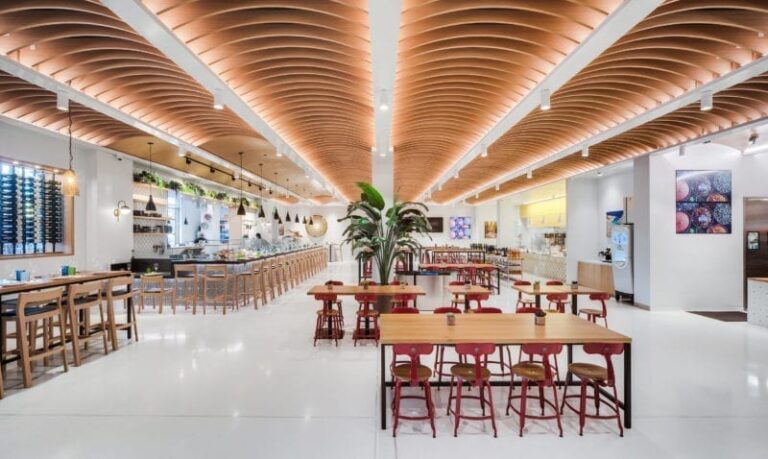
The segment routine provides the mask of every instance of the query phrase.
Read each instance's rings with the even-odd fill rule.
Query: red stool
[[[371,259],[370,259],[363,261],[362,274],[362,279],[369,279],[373,277],[372,275],[373,271],[373,264]]]
[[[344,319],[342,303],[342,299],[338,299],[334,303],[337,307],[342,329],[343,329],[344,325]],[[334,280],[330,280],[325,283],[325,285],[339,286],[343,286],[345,284],[341,281]]]
[[[610,299],[612,295],[605,293],[601,293],[597,294],[590,294],[589,299],[593,301],[599,301],[601,304],[601,309],[596,309],[586,308],[578,310],[578,315],[584,314],[587,316],[587,320],[596,323],[596,319],[600,318],[604,320],[605,327],[608,328],[607,317],[607,310],[606,301]]]
[[[317,311],[317,314],[313,346],[316,346],[318,339],[333,339],[338,347],[338,339],[343,338],[341,320],[340,315],[338,310],[333,310],[332,305],[337,302],[337,296],[331,293],[315,294],[315,299],[323,302],[323,308]]]
[[[554,305],[557,312],[561,313],[565,313],[566,305],[570,303],[568,300],[568,294],[564,293],[555,293],[546,295],[546,299],[549,301],[549,305],[548,309],[553,310],[552,306]]]
[[[569,365],[562,405],[560,410],[562,414],[566,405],[579,415],[579,435],[583,435],[583,430],[586,418],[601,419],[616,419],[618,424],[620,436],[623,436],[623,428],[620,415],[612,356],[623,354],[623,345],[618,343],[607,344],[601,343],[590,343],[583,346],[584,353],[603,356],[606,363],[605,367],[589,363],[573,363]],[[574,395],[567,395],[568,385],[575,374],[580,380],[580,394]],[[602,399],[600,391],[602,387],[612,388],[614,398],[617,402],[613,402],[606,398]],[[588,399],[593,400],[595,407],[595,414],[586,414],[586,404]],[[614,413],[609,415],[600,415],[600,404],[605,403]],[[578,410],[566,401],[570,398],[579,398],[580,403]],[[594,389],[594,396],[587,395],[587,388],[590,384]]]
[[[448,364],[454,364],[463,363],[460,361],[446,361],[444,355],[446,346],[442,345],[438,345],[436,349],[436,354],[434,363],[433,374],[437,375],[438,379],[438,386],[437,390],[439,391],[443,376],[450,376],[450,373],[443,370],[444,366]],[[433,314],[446,314],[450,313],[455,314],[462,314],[462,309],[455,307],[439,307],[433,310]]]
[[[522,349],[526,354],[540,356],[542,363],[532,362],[522,362],[512,366],[511,370],[513,375],[510,387],[506,412],[508,416],[510,408],[519,415],[519,421],[520,427],[519,434],[522,438],[526,418],[545,420],[557,419],[560,438],[563,434],[557,396],[557,388],[554,382],[552,368],[550,364],[550,357],[554,357],[562,351],[562,344],[547,343],[523,344]],[[539,387],[538,399],[541,410],[541,415],[532,415],[527,412],[528,387],[533,383]],[[512,395],[515,375],[522,379],[521,396]],[[543,396],[545,387],[551,387],[554,399],[554,403]],[[545,416],[545,404],[554,409],[554,414]],[[520,399],[520,409],[515,408],[512,403],[512,399]]]
[[[535,314],[539,308],[534,307],[519,307],[516,311],[517,314]],[[559,374],[559,368],[556,356],[550,364],[555,369],[555,380],[559,382],[560,381]],[[523,349],[521,345],[519,352],[518,359],[519,362],[523,362]],[[527,362],[542,363],[539,361],[534,360],[533,356],[529,355]]]
[[[394,357],[406,355],[410,360],[406,363],[401,363],[393,366],[392,371],[395,380],[394,385],[394,395],[392,408],[393,416],[393,437],[395,437],[400,419],[415,421],[420,420],[429,420],[432,429],[433,439],[436,435],[435,422],[435,409],[431,394],[431,388],[429,382],[432,372],[428,367],[421,364],[419,356],[430,355],[433,351],[433,344],[394,344],[393,349]],[[407,416],[400,414],[400,404],[402,399],[417,399],[426,401],[427,414],[423,416]],[[424,391],[424,396],[410,395],[402,395],[402,390],[404,383],[414,387],[422,387]]]
[[[523,307],[535,307],[536,301],[532,298],[524,298],[522,292],[518,291],[518,295],[517,306],[518,308]],[[517,280],[519,281],[514,281],[513,286],[530,286],[531,282],[523,280]]]
[[[551,286],[561,286],[565,284],[561,281],[557,280],[549,280],[545,282],[546,285]]]
[[[461,419],[476,420],[483,420],[490,419],[492,424],[495,438],[497,433],[491,387],[490,382],[491,373],[485,365],[488,356],[495,352],[495,345],[490,343],[464,343],[455,345],[456,351],[463,362],[452,366],[450,371],[452,376],[451,381],[451,387],[448,402],[447,415],[453,413],[455,418],[454,434],[456,438]],[[461,414],[462,399],[479,399],[482,412],[482,416],[470,416]],[[462,395],[462,388],[466,382],[472,387],[479,387],[479,395]],[[455,408],[451,410],[451,402],[455,398]],[[486,416],[486,407],[490,409],[490,414]],[[454,397],[454,387],[457,393]],[[470,363],[470,356],[473,363]]]
[[[357,294],[354,299],[360,304],[356,316],[356,326],[353,335],[353,342],[356,347],[357,341],[363,339],[374,339],[377,345],[380,335],[380,331],[378,323],[379,316],[379,312],[373,308],[377,298],[375,294]]]
[[[480,285],[492,291],[494,287],[493,282],[493,274],[497,268],[493,267],[483,267],[477,269],[479,277],[479,281]]]

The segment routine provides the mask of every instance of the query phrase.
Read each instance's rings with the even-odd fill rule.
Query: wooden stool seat
[[[513,365],[511,368],[513,374],[532,381],[543,381],[545,378],[545,370],[543,366],[537,363],[529,362],[524,362]]]
[[[579,310],[579,314],[585,314],[589,316],[593,315],[598,316],[602,316],[603,312],[601,310],[589,308],[583,308]]]
[[[467,363],[462,363],[451,366],[450,371],[451,375],[461,378],[465,380],[474,380],[478,378],[476,378],[475,369],[474,365]],[[483,367],[481,370],[481,380],[489,380],[491,375],[491,371],[487,368]]]
[[[392,368],[392,374],[397,378],[406,381],[410,381],[411,371],[411,364],[409,363],[397,365]],[[416,375],[419,382],[427,381],[432,377],[432,372],[430,368],[423,365],[418,365],[416,369]]]
[[[356,312],[357,316],[364,317],[374,318],[375,317],[379,317],[380,315],[379,311],[373,310],[361,310]]]
[[[573,363],[568,366],[568,372],[569,372],[583,379],[587,379],[593,381],[604,381],[608,379],[608,372],[607,368],[595,364],[587,363]]]
[[[317,315],[319,316],[332,317],[338,317],[340,313],[336,310],[326,310],[322,309],[317,311]]]

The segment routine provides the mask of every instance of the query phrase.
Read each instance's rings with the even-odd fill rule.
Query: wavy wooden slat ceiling
[[[296,181],[305,180],[302,169],[285,158],[275,158],[273,147],[231,111],[212,109],[213,96],[154,47],[98,2],[82,0],[5,0],[0,3],[0,52],[22,64],[64,83],[149,125],[165,131],[189,143],[223,157],[237,164],[237,151],[246,150],[250,153],[270,153],[271,159],[264,173],[276,170]],[[117,150],[134,148],[134,142],[124,142]],[[309,183],[308,188],[321,195],[321,188]],[[142,155],[143,147],[127,153]],[[258,173],[258,169],[249,169],[253,173]]]
[[[393,112],[393,140],[395,151],[395,186],[401,199],[415,199],[435,180],[445,172],[520,100],[588,36],[620,4],[621,0],[585,1],[538,1],[532,0],[436,1],[404,0],[403,5]]]
[[[315,168],[331,181],[346,198],[357,198],[356,181],[371,181],[371,149],[373,137],[372,83],[367,5],[365,0],[328,1],[306,0],[288,0],[279,2],[264,0],[144,0],[144,4],[152,11],[248,104]]]
[[[489,147],[489,155],[485,158],[478,157],[460,171],[460,179],[453,179],[445,184],[442,191],[435,191],[432,198],[437,202],[449,202],[471,191],[477,186],[526,167],[619,124],[717,78],[768,53],[768,2],[725,0],[680,0],[666,2],[551,96],[551,110],[532,112]]]
[[[491,189],[480,194],[479,198],[471,198],[466,201],[472,204],[479,204],[512,193],[520,192],[538,186],[604,167],[614,163],[634,158],[658,150],[674,146],[709,134],[763,118],[768,117],[768,72],[718,93],[714,95],[714,108],[709,111],[701,111],[698,103],[694,103],[590,147],[589,158],[584,158],[578,152],[546,165],[536,170],[531,180],[524,176],[518,177],[501,185],[500,190]]]

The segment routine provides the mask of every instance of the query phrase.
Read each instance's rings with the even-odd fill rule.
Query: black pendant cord
[[[73,170],[73,161],[72,138],[72,110],[71,107],[68,111],[68,141],[69,163],[69,170]]]

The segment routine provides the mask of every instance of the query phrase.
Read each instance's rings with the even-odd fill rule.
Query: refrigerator
[[[633,265],[633,226],[630,224],[614,224],[611,229],[612,267],[616,299],[624,297],[632,299],[634,292]]]

